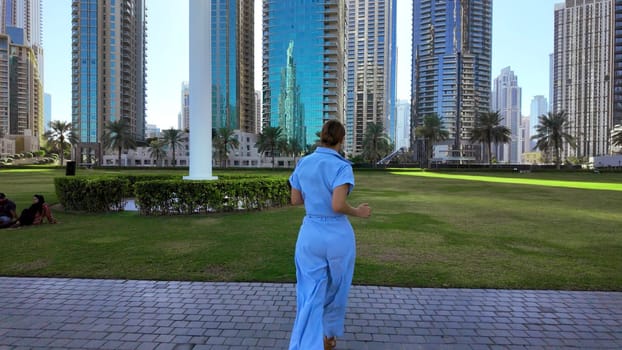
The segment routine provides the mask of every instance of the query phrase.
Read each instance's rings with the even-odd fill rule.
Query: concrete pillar
[[[212,124],[211,97],[212,93],[211,84],[212,80],[211,67],[211,0],[189,0],[189,127],[190,131],[189,138],[189,176],[184,176],[185,180],[214,180],[218,178],[212,175]]]

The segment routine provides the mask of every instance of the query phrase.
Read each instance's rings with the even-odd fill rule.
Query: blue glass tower
[[[74,82],[72,86],[72,122],[77,132],[81,143],[95,143],[99,142],[98,133],[100,128],[98,124],[98,98],[100,89],[98,85],[98,0],[93,0],[73,1],[72,7],[73,11],[73,24],[72,31],[74,36],[78,36],[73,45],[73,70]]]
[[[422,0],[413,2],[412,70],[411,103],[411,122],[413,127],[420,126],[425,115],[437,114],[441,118],[444,127],[450,134],[450,139],[446,143],[447,154],[446,159],[450,161],[481,156],[476,149],[471,149],[469,138],[477,113],[489,111],[490,105],[492,0]],[[416,154],[421,154],[422,140],[411,141]]]
[[[111,0],[107,1],[87,0],[72,0],[72,124],[80,143],[77,148],[77,161],[88,162],[100,161],[102,157],[101,141],[105,123],[123,118],[127,119],[132,133],[138,141],[144,139],[145,127],[146,73],[146,37],[144,0]]]
[[[249,132],[255,129],[254,107],[254,47],[253,43],[254,31],[253,23],[254,0],[211,0],[212,50],[212,126],[217,129],[225,127]]]
[[[317,138],[315,134],[320,131],[324,120],[337,119],[343,122],[344,102],[344,68],[345,3],[337,0],[299,1],[265,0],[263,4],[263,121],[264,125],[281,127],[288,138],[294,138],[303,146],[313,144]]]

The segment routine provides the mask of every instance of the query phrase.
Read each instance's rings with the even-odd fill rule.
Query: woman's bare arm
[[[366,218],[371,215],[371,209],[367,203],[362,203],[356,208],[349,205],[346,201],[350,184],[345,184],[335,188],[333,191],[332,200],[332,209],[336,212],[352,216]]]
[[[299,205],[304,204],[304,200],[300,191],[293,188],[292,187],[290,197],[292,206],[293,205]]]

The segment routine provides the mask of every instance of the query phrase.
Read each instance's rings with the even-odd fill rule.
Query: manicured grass
[[[357,184],[350,200],[354,204],[365,201],[372,206],[373,214],[371,219],[351,219],[357,235],[358,253],[354,284],[430,287],[505,288],[590,290],[622,290],[622,197],[619,191],[591,190],[537,184],[488,182],[459,178],[465,174],[453,173],[446,178],[398,175],[380,171],[356,171]],[[297,231],[305,211],[298,206],[258,212],[172,217],[142,217],[133,212],[102,214],[72,213],[54,210],[61,224],[0,231],[0,275],[19,276],[50,276],[187,280],[295,282],[293,254]],[[29,204],[33,193],[43,193],[52,203],[56,200],[52,182],[53,176],[64,176],[64,170],[18,171],[2,169],[0,173],[0,190],[16,200],[20,210]],[[622,174],[561,173],[531,174],[490,173],[470,174],[498,178],[606,183],[621,187]],[[80,170],[78,175],[103,173],[103,170]],[[289,171],[263,171],[256,172],[287,175]],[[158,170],[187,176],[187,171]]]
[[[479,174],[478,175],[452,174],[448,174],[436,172],[412,171],[401,171],[397,170],[391,172],[392,174],[425,177],[475,181],[515,184],[524,185],[563,187],[583,189],[601,190],[622,191],[622,183],[611,183],[603,182],[601,177],[598,182],[593,181],[593,178],[578,180],[574,181],[566,179],[550,179],[534,178],[534,176],[511,177]],[[535,176],[541,175],[537,173]]]

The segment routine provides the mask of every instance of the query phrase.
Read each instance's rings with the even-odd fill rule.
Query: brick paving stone
[[[293,284],[104,280],[0,277],[0,350],[35,349],[216,349],[221,350],[286,348],[295,314],[295,289]],[[622,292],[588,292],[466,289],[421,289],[369,286],[354,286],[351,291],[344,335],[339,341],[339,350],[400,349],[500,349],[594,348],[617,349],[622,347]]]

